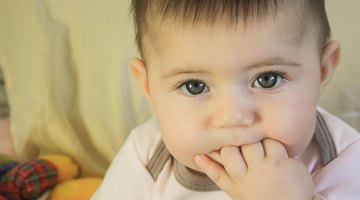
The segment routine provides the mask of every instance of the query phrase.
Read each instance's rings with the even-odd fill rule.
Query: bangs
[[[203,23],[212,24],[216,22],[220,19],[224,19],[232,24],[236,24],[239,19],[246,21],[252,18],[259,18],[267,16],[270,13],[276,13],[277,5],[277,0],[185,0],[181,1],[167,0],[153,0],[158,2],[156,3],[150,3],[154,1],[147,1],[148,10],[150,10],[149,18],[162,21],[169,18],[176,21],[180,21],[184,23]]]

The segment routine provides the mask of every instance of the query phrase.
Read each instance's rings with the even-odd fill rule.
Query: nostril
[[[232,117],[228,116],[224,116],[221,118],[217,119],[218,121],[217,123],[219,128],[227,128],[246,127],[251,126],[254,124],[255,120],[255,116],[253,114],[241,115],[243,114],[239,114],[237,115],[233,115]]]
[[[251,98],[247,96],[242,94],[236,93],[234,95],[231,91],[222,95],[218,95],[219,99],[214,99],[214,106],[212,112],[212,118],[214,125],[218,128],[231,128],[238,127],[251,126],[255,123],[256,115],[257,114],[255,105]]]

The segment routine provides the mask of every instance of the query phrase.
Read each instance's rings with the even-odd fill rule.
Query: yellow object
[[[50,162],[56,166],[58,170],[59,175],[58,176],[58,182],[61,182],[69,180],[76,178],[79,174],[79,167],[74,161],[74,160],[67,156],[58,154],[52,154],[48,155],[44,155],[39,157],[39,159],[46,160]]]
[[[52,190],[48,199],[49,200],[89,200],[95,192],[97,188],[98,188],[102,181],[102,179],[98,178],[82,178],[80,179],[72,180],[64,182],[59,184]]]

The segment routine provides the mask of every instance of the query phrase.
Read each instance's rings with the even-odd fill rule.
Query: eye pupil
[[[276,74],[264,74],[257,78],[257,80],[260,86],[264,88],[272,88],[277,82],[278,77],[277,76]]]
[[[200,94],[204,91],[206,86],[205,85],[205,84],[199,81],[190,81],[186,83],[186,88],[188,92],[194,95]]]

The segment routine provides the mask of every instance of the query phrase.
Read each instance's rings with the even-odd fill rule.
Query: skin
[[[171,154],[179,161],[191,169],[205,173],[223,190],[230,195],[232,199],[292,199],[312,199],[313,189],[311,177],[304,164],[294,159],[302,154],[309,144],[313,136],[316,120],[316,109],[319,97],[339,60],[339,43],[335,41],[328,43],[320,54],[316,34],[316,29],[311,26],[307,27],[302,21],[293,16],[289,16],[286,11],[279,11],[276,17],[250,21],[245,25],[240,21],[236,28],[231,29],[219,22],[212,27],[206,25],[184,26],[173,30],[171,23],[164,23],[156,28],[158,38],[144,37],[145,60],[134,58],[131,63],[134,74],[152,104],[160,126],[163,140]],[[277,78],[276,84],[270,88],[263,88],[259,83],[259,77],[265,73]],[[196,80],[198,84],[205,84],[205,89],[199,94],[192,94],[187,87],[189,80]],[[306,32],[299,34],[299,27],[306,27]]]

